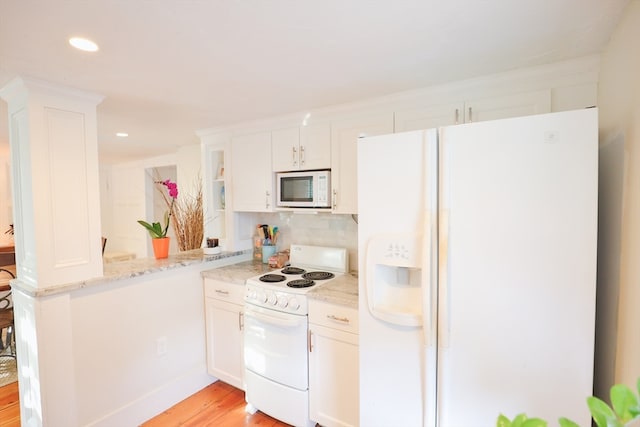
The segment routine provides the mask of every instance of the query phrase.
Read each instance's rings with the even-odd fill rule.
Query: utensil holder
[[[275,254],[276,252],[276,246],[274,245],[263,245],[262,248],[262,262],[266,264],[267,263],[269,262],[269,257]]]

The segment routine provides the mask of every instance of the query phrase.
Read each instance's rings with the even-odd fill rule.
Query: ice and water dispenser
[[[373,236],[368,243],[366,259],[366,288],[368,309],[373,316],[381,320],[400,326],[422,326],[422,307],[423,303],[422,286],[422,252],[420,236],[410,235]]]

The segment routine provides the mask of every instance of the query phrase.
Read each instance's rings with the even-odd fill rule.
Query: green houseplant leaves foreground
[[[595,396],[587,397],[587,404],[595,424],[599,427],[625,427],[631,420],[640,419],[640,408],[638,396],[640,393],[640,377],[635,385],[639,394],[635,394],[628,386],[621,384],[614,385],[611,389],[610,394],[611,406]],[[497,420],[496,427],[547,427],[547,422],[539,418],[529,418],[524,414],[518,414],[512,421],[501,413]],[[558,421],[559,427],[580,427],[578,424],[566,418],[562,417]]]

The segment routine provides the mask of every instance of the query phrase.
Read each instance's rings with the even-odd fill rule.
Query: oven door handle
[[[295,327],[300,325],[300,320],[295,317],[291,316],[276,316],[267,314],[250,309],[245,310],[245,317],[251,317],[259,321],[272,325],[284,327]]]

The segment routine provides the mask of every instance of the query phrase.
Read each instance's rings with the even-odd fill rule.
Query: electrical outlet
[[[167,337],[163,336],[158,338],[157,338],[156,342],[157,346],[157,356],[162,356],[167,354]]]

